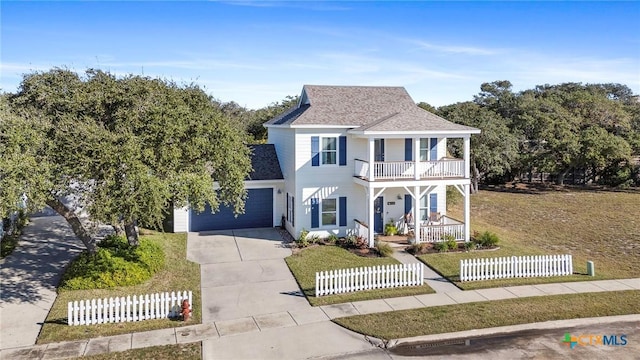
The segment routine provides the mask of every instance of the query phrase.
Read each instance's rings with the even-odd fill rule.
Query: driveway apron
[[[282,238],[276,229],[270,228],[248,229],[193,233],[188,233],[188,259],[201,264],[201,279],[203,323],[244,318],[252,316],[271,314],[294,310],[311,308],[283,259],[291,254],[291,250],[283,245]]]

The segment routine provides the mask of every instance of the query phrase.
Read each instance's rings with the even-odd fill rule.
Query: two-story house
[[[417,241],[439,241],[444,234],[452,234],[459,240],[469,241],[469,188],[470,184],[469,153],[470,135],[480,133],[478,129],[452,123],[418,107],[403,87],[317,86],[307,85],[303,87],[298,105],[266,123],[268,131],[268,143],[273,145],[277,158],[270,163],[279,163],[282,178],[264,179],[262,185],[274,185],[259,202],[272,212],[263,216],[272,220],[272,225],[280,225],[282,215],[287,230],[296,238],[303,229],[323,237],[333,233],[339,236],[354,234],[364,236],[372,247],[375,234],[383,232],[384,225],[389,222],[412,229]],[[464,197],[464,218],[459,221],[446,216],[446,185],[454,186]],[[446,142],[450,138],[461,138],[464,145],[464,159],[447,158]],[[174,211],[174,222],[184,224],[178,231],[192,231],[214,228],[205,226],[189,226],[194,220],[186,221],[183,216],[191,213],[186,209],[178,209],[179,220]],[[253,182],[246,181],[249,192],[247,208],[251,207]],[[211,221],[218,215],[206,214],[202,215],[190,214]],[[242,224],[229,224],[231,229]],[[274,203],[265,206],[269,199]]]

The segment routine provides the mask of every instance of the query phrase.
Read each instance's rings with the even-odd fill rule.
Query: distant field
[[[622,192],[598,190],[517,188],[506,191],[495,191],[483,190],[471,197],[471,229],[481,231],[488,230],[498,233],[503,240],[501,246],[535,254],[544,253],[552,254],[569,253],[574,257],[575,270],[579,272],[586,270],[586,260],[594,261],[597,277],[618,278],[640,277],[640,191],[630,191]],[[460,202],[448,212],[455,217],[462,218],[462,206]],[[498,251],[484,253],[485,257],[500,256]]]

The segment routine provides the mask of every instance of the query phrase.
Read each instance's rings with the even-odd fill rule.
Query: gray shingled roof
[[[473,131],[477,129],[453,123],[418,107],[403,87],[342,86],[330,86],[304,85],[302,98],[308,100],[308,104],[303,104],[299,107],[295,107],[266,123],[268,125],[329,125],[353,127],[357,131],[432,131],[436,130],[449,131]]]
[[[262,144],[258,145],[249,145],[252,153],[251,158],[251,164],[253,169],[246,180],[276,180],[283,179],[283,176],[274,145],[272,144]]]

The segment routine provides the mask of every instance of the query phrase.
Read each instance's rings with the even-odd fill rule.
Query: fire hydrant
[[[185,322],[189,320],[192,310],[190,309],[190,305],[188,299],[184,299],[182,302],[181,309],[181,313],[182,317]]]

